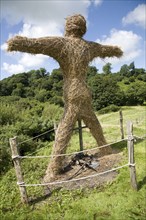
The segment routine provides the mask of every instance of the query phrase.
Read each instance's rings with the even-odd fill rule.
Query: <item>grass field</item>
[[[51,196],[45,198],[43,187],[28,187],[27,190],[29,198],[33,201],[28,205],[22,205],[20,201],[20,197],[18,188],[16,184],[16,178],[14,169],[9,170],[1,179],[0,185],[1,191],[1,202],[0,200],[1,210],[0,219],[5,220],[12,220],[16,219],[21,220],[94,220],[146,220],[146,152],[145,148],[146,144],[146,140],[137,140],[135,143],[135,154],[136,168],[138,187],[138,192],[131,189],[128,166],[118,171],[118,174],[114,181],[99,187],[73,190],[58,189],[53,191]],[[128,120],[132,120],[134,127],[134,136],[144,136],[146,131],[145,122],[146,118],[145,107],[138,106],[136,107],[123,107],[124,129],[126,139],[126,124]],[[22,161],[22,165],[24,174],[25,182],[28,183],[39,183],[43,176],[48,163],[48,159],[28,159]],[[121,138],[119,123],[119,112],[111,113],[98,116],[103,128],[107,140],[111,143],[115,142]],[[85,129],[83,133],[84,143],[84,148],[91,148],[97,145],[87,129]],[[78,136],[77,131],[72,138],[69,145],[68,152],[79,151]],[[39,149],[34,155],[47,155],[51,153],[51,148],[53,143],[46,143],[46,147]],[[125,141],[124,144],[116,144],[115,147],[123,146],[120,148],[124,155],[123,160],[119,165],[127,163],[127,151]]]

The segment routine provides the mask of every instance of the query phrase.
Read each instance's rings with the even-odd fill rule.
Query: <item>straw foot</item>
[[[112,153],[112,149],[111,146],[109,146],[107,147],[101,148],[98,154],[99,156],[100,157],[111,154]]]

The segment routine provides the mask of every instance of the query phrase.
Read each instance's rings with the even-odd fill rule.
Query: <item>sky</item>
[[[93,41],[106,45],[114,45],[118,46],[123,50],[124,54],[122,58],[107,58],[103,59],[97,58],[90,64],[96,66],[100,73],[102,71],[102,67],[109,61],[112,65],[112,72],[116,72],[120,70],[121,66],[125,64],[129,65],[133,60],[136,68],[146,68],[145,44],[146,44],[145,34],[146,24],[146,0],[0,0],[1,8],[0,18],[1,26],[1,40],[0,44],[1,56],[1,66],[0,79],[6,78],[14,74],[25,72],[34,69],[45,68],[50,74],[52,70],[59,67],[58,62],[49,57],[41,54],[35,55],[17,52],[7,52],[7,40],[16,35],[24,36],[29,38],[33,38],[49,36],[64,36],[65,17],[77,14],[81,14],[86,18],[87,24],[87,33],[82,37],[86,40]]]

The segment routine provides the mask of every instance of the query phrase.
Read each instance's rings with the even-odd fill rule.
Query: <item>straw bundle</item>
[[[63,71],[64,81],[64,99],[65,103],[64,114],[62,119],[59,125],[56,134],[52,155],[64,154],[66,152],[67,146],[72,134],[73,129],[77,119],[82,119],[89,128],[93,136],[96,140],[98,145],[102,145],[106,144],[106,140],[105,140],[101,126],[93,110],[92,105],[92,100],[90,90],[86,84],[86,74],[89,62],[93,60],[95,57],[99,57],[103,58],[116,56],[117,57],[121,57],[123,53],[120,48],[115,46],[103,45],[93,42],[86,41],[81,38],[86,33],[86,22],[83,16],[79,15],[74,15],[66,19],[65,37],[58,37],[30,38],[16,36],[16,37],[8,41],[8,51],[19,51],[26,52],[34,54],[44,54],[52,57],[58,61]],[[54,179],[57,174],[61,172],[65,158],[57,156],[59,157],[52,158],[48,167],[44,181],[48,181]],[[99,152],[104,155],[109,153],[111,149],[109,147],[105,148],[101,148]]]
[[[9,40],[8,43],[8,51],[15,51],[26,52],[32,54],[40,54],[47,55],[52,57],[58,61],[61,56],[60,52],[62,48],[64,45],[63,38],[57,37],[48,37],[34,38],[30,38],[19,36],[15,36],[15,37]]]
[[[86,32],[86,21],[84,17],[80,15],[73,15],[75,16],[67,17],[66,19],[65,34],[66,37],[72,36],[77,37],[82,37]]]

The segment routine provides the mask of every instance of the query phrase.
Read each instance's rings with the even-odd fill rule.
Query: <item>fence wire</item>
[[[110,146],[117,143],[121,142],[125,140],[127,140],[127,138],[123,139],[122,139],[112,143],[106,144],[107,145],[100,146],[93,148],[80,151],[78,151],[70,153],[63,154],[51,155],[36,156],[22,156],[16,155],[15,158],[25,159],[44,158],[48,158],[52,157],[52,158],[56,157],[69,156],[82,153],[90,151],[92,151],[106,147]]]
[[[87,176],[74,179],[69,180],[65,180],[52,182],[45,183],[35,184],[26,184],[23,182],[19,183],[18,181],[17,184],[17,185],[25,187],[32,186],[30,187],[41,186],[56,185],[65,183],[74,182],[87,179],[92,178],[97,176],[102,175],[118,170],[128,166],[130,166],[134,164],[129,164],[130,163],[114,168],[110,170],[109,170],[99,173]]]

